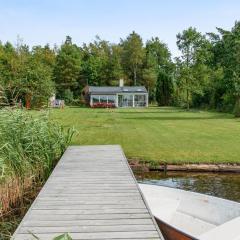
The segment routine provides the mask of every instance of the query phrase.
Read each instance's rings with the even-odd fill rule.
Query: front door
[[[128,95],[118,95],[118,106],[121,107],[133,107],[133,95],[126,94]]]

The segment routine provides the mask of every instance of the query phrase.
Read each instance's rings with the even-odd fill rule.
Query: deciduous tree
[[[136,85],[140,83],[138,81],[140,69],[143,63],[144,55],[144,51],[142,39],[137,33],[133,31],[126,39],[121,41],[121,44],[123,48],[122,63],[124,67],[125,72],[128,77],[133,85]]]
[[[179,70],[178,76],[180,77],[182,89],[184,89],[186,96],[186,103],[188,111],[190,107],[190,103],[193,93],[201,91],[201,87],[203,79],[201,76],[203,76],[201,70],[205,70],[203,66],[207,56],[207,48],[206,50],[207,42],[205,36],[203,35],[194,28],[190,27],[177,35],[177,45],[182,54],[177,60],[178,66],[178,72]]]
[[[64,95],[64,90],[68,89],[72,91],[78,86],[78,80],[79,80],[82,63],[82,59],[81,52],[78,46],[72,43],[71,37],[67,36],[65,41],[57,52],[56,61],[54,72],[54,77],[56,84],[57,88],[57,92],[60,97]]]

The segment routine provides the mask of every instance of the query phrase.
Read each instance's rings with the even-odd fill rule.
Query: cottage
[[[102,87],[88,86],[85,90],[85,98],[88,103],[91,107],[147,107],[148,105],[148,93],[145,87],[141,86],[127,86],[111,87],[105,86],[107,87]]]

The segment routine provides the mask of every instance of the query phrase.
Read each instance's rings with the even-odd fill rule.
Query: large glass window
[[[110,103],[115,104],[116,96],[112,95],[109,95],[108,98],[108,103]]]
[[[98,103],[106,103],[115,104],[116,98],[116,96],[114,95],[92,95],[92,102],[93,104]]]
[[[92,102],[95,103],[99,103],[99,96],[97,95],[93,95],[92,98]]]
[[[107,96],[105,95],[101,95],[100,98],[100,102],[103,103],[107,103]]]
[[[135,106],[138,107],[145,107],[146,105],[146,95],[135,95],[134,98]]]
[[[127,95],[119,95],[118,98],[118,103],[119,107],[133,107],[133,95],[125,94]]]

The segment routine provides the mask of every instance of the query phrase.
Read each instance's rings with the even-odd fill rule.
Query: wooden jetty
[[[102,239],[163,239],[161,234],[137,184],[123,152],[120,146],[116,145],[102,145],[98,146],[70,146],[66,151],[19,226],[11,239],[18,240],[34,240],[33,234],[42,240],[51,240],[55,237],[64,233],[69,233],[73,240]]]

